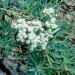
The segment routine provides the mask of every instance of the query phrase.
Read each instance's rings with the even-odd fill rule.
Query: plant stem
[[[61,75],[60,74],[59,70],[57,75]]]
[[[15,11],[7,10],[8,9],[0,8],[0,10],[3,10],[3,11],[10,12],[10,13],[13,13],[13,15],[18,16],[19,18],[21,18],[21,16],[23,16],[23,15],[21,15],[23,13],[15,12]],[[24,15],[26,17],[26,19],[31,19],[31,17]],[[20,15],[21,15],[21,16]]]

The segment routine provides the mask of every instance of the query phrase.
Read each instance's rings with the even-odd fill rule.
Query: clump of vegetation
[[[3,74],[3,73],[7,75],[19,75],[19,73],[23,74],[24,75],[75,75],[75,49],[74,51],[75,45],[75,30],[74,14],[73,12],[75,12],[74,7],[75,9],[74,3],[75,1],[73,0],[34,0],[1,0],[0,3],[0,58],[1,56],[0,63],[0,74],[4,75]],[[70,19],[70,16],[74,16],[72,17]],[[12,65],[13,63],[13,67]],[[67,9],[68,8],[70,9]]]

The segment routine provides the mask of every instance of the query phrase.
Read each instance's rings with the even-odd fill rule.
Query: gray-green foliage
[[[13,18],[17,18],[21,17],[26,18],[28,15],[31,18],[39,18],[41,17],[41,13],[40,9],[41,10],[47,6],[51,6],[58,9],[60,8],[59,4],[62,2],[66,2],[65,3],[69,0],[50,0],[50,2],[47,2],[47,0],[0,0],[0,55],[3,55],[5,52],[6,54],[7,59],[10,54],[11,56],[12,51],[12,48],[15,48],[16,50],[16,52],[14,52],[15,57],[20,57],[28,59],[24,61],[24,64],[19,61],[17,61],[26,67],[26,71],[27,71],[29,75],[75,75],[75,52],[74,47],[75,47],[73,43],[73,47],[71,42],[71,40],[70,42],[71,38],[69,39],[70,35],[68,38],[70,28],[73,28],[69,25],[73,25],[71,24],[66,23],[68,22],[63,21],[58,23],[60,28],[60,30],[56,33],[54,38],[50,40],[50,41],[46,50],[41,51],[36,49],[36,50],[32,52],[28,51],[24,54],[22,54],[16,53],[18,48],[19,48],[19,43],[16,43],[15,39],[14,37],[17,31],[15,31],[12,29],[11,28],[11,22],[9,22],[5,17],[6,15],[11,18],[11,17]],[[18,15],[14,14],[13,11],[18,12]],[[4,14],[4,18],[5,18],[3,22],[3,16]],[[9,20],[11,20],[10,18]],[[7,20],[8,22],[6,22]]]

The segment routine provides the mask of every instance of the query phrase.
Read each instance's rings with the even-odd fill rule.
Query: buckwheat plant
[[[14,24],[14,28],[18,30],[18,34],[17,35],[16,40],[24,44],[27,44],[29,49],[29,50],[33,51],[35,48],[39,48],[43,50],[45,50],[49,41],[50,38],[53,38],[53,32],[58,29],[58,25],[56,23],[56,19],[54,15],[56,15],[53,8],[45,8],[43,11],[44,16],[47,16],[45,17],[49,16],[49,20],[47,20],[44,22],[43,22],[40,20],[36,19],[28,20],[22,19],[22,18],[17,20]]]

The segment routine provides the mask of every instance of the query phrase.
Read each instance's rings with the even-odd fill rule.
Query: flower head
[[[44,14],[49,15],[49,19],[51,20],[47,20],[44,22],[40,21],[42,20],[35,19],[28,21],[26,19],[26,21],[23,19],[19,19],[15,22],[14,27],[16,29],[18,29],[17,39],[16,37],[17,41],[19,41],[25,44],[28,44],[29,47],[27,47],[31,50],[34,50],[36,48],[46,49],[49,39],[53,37],[53,35],[51,34],[53,30],[57,28],[58,26],[57,27],[55,16],[54,18],[52,14],[54,14],[54,9],[52,8],[45,8],[43,11]]]

